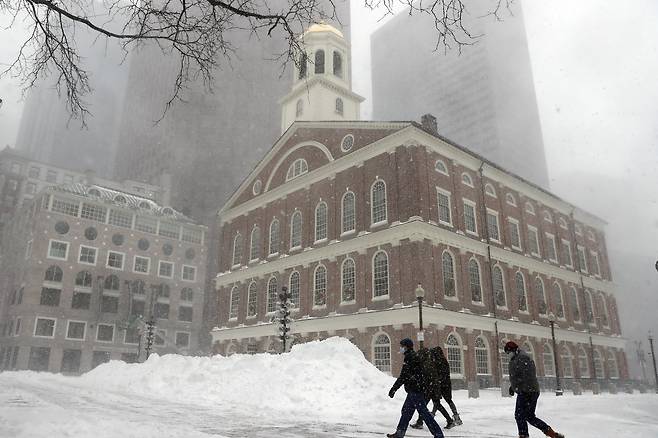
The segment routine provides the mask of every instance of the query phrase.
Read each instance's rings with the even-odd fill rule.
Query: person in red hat
[[[565,438],[564,435],[554,431],[549,425],[535,415],[535,411],[540,392],[539,386],[536,374],[536,367],[534,362],[530,356],[518,347],[515,342],[509,340],[504,347],[505,354],[511,355],[509,363],[509,368],[510,384],[509,393],[512,397],[516,392],[517,396],[515,411],[515,417],[517,424],[519,434],[519,438],[529,438],[528,423],[539,429],[546,435],[551,438]]]

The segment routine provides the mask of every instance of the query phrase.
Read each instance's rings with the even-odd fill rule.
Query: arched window
[[[298,79],[302,79],[306,77],[307,73],[308,55],[304,52],[301,56],[300,61],[298,77]]]
[[[315,52],[315,74],[323,74],[325,71],[325,54],[323,50],[319,50]]]
[[[188,287],[181,289],[180,296],[180,301],[183,302],[191,302],[193,301],[194,293],[192,289]]]
[[[516,200],[514,196],[510,193],[507,193],[506,196],[506,200],[507,204],[514,206],[517,206]]]
[[[277,308],[278,290],[278,286],[276,277],[271,277],[268,282],[267,293],[267,313],[275,312]]]
[[[437,160],[435,164],[435,170],[440,173],[446,175],[448,175],[448,170],[446,164],[441,160]]]
[[[138,296],[145,296],[146,290],[146,285],[144,281],[140,280],[136,280],[131,283],[130,290],[130,294]],[[192,301],[193,295],[192,289],[188,288],[183,288],[181,292],[180,301]],[[187,293],[189,290],[189,296]]]
[[[233,250],[232,265],[234,266],[239,265],[241,264],[242,254],[242,245],[243,247],[242,237],[240,233],[237,233],[235,237],[234,238]]]
[[[315,211],[315,242],[323,240],[327,238],[327,222],[328,208],[326,202],[321,202],[317,204]]]
[[[502,375],[505,376],[509,375],[509,367],[510,355],[507,354],[502,351],[502,348],[499,348],[499,355],[501,362]],[[507,339],[503,339],[501,342],[501,346],[504,346],[508,341]]]
[[[290,276],[289,281],[290,307],[293,308],[300,308],[300,275],[298,271],[293,271]]]
[[[248,301],[247,316],[250,317],[256,316],[258,311],[257,307],[258,301],[257,285],[255,281],[252,281],[248,288]]]
[[[448,361],[450,368],[450,373],[457,375],[463,375],[463,352],[460,340],[455,334],[451,334],[447,337],[446,346],[446,357]]]
[[[340,98],[336,98],[335,103],[335,112],[338,114],[343,115],[344,111],[344,107],[343,100]]]
[[[234,355],[232,354],[236,354],[237,348],[237,347],[233,342],[226,347],[226,356],[228,357]]]
[[[454,264],[454,259],[452,255],[448,251],[444,251],[442,255],[442,263],[443,279],[444,293],[446,297],[455,297],[456,295],[455,273]]]
[[[592,298],[591,293],[588,291],[585,292],[586,321],[587,323],[592,324],[594,321],[594,316]]]
[[[341,202],[342,218],[342,224],[341,233],[351,232],[355,230],[356,221],[355,210],[355,196],[353,192],[349,191],[344,194]]]
[[[560,217],[558,220],[558,223],[561,228],[566,229],[568,228],[566,220],[564,218]]]
[[[533,204],[529,203],[531,202],[526,202],[525,207],[525,211],[530,214],[533,215],[535,214],[535,210]]]
[[[552,223],[553,221],[552,216],[548,211],[544,211],[543,213],[543,217],[545,221]]]
[[[87,271],[80,271],[76,276],[75,282],[75,286],[88,288],[92,287],[92,275]]]
[[[291,236],[290,245],[291,249],[301,247],[302,243],[302,215],[300,211],[295,211],[292,216],[291,221]]]
[[[63,272],[61,268],[55,265],[52,265],[46,270],[44,279],[45,281],[56,282],[62,282],[63,274]]]
[[[115,275],[110,275],[105,278],[104,285],[104,289],[107,290],[118,291],[120,288],[120,282],[119,278]]]
[[[547,315],[547,307],[544,287],[543,282],[538,276],[535,280],[535,290],[538,313],[541,315]]]
[[[374,297],[385,296],[389,294],[388,261],[388,257],[385,251],[378,251],[373,258],[373,293]]]
[[[468,173],[464,172],[462,175],[462,183],[470,187],[473,187],[474,185],[471,177]]]
[[[342,58],[339,52],[335,51],[333,53],[333,74],[338,77],[343,77],[342,64]]]
[[[487,183],[486,185],[485,183],[485,193],[489,196],[496,198],[497,197],[495,189],[492,184]]]
[[[487,375],[491,374],[489,366],[489,354],[487,344],[485,340],[481,336],[476,338],[475,343],[475,350],[476,372],[479,375]]]
[[[543,363],[545,376],[555,376],[555,366],[553,352],[552,348],[546,343],[543,347]]]
[[[517,297],[518,305],[518,310],[522,312],[528,312],[525,282],[524,278],[521,272],[517,272],[515,276],[516,293]]]
[[[615,358],[615,353],[609,350],[608,355],[608,364],[609,378],[613,379],[617,379],[619,378],[619,374],[616,357]]]
[[[493,290],[497,307],[507,307],[505,287],[502,269],[497,264],[492,271],[492,278]]]
[[[341,302],[351,302],[355,300],[355,264],[354,260],[350,258],[346,258],[343,262],[341,268]]]
[[[298,158],[291,164],[287,172],[286,177],[286,181],[289,181],[298,177],[308,172],[308,164],[306,160],[302,158]]]
[[[371,186],[371,223],[374,224],[384,222],[387,220],[387,203],[386,186],[383,180],[378,180]]]
[[[235,319],[238,317],[239,305],[239,291],[237,286],[232,288],[230,298],[229,315],[229,319]]]
[[[573,378],[572,356],[570,351],[568,347],[564,346],[561,351],[561,360],[562,366],[561,370],[564,377],[567,378]]]
[[[296,118],[298,118],[302,116],[303,114],[303,101],[302,99],[298,99],[296,103]]]
[[[573,320],[576,321],[580,321],[580,308],[578,302],[576,289],[572,286],[570,289],[570,306],[572,314]]]
[[[609,326],[608,314],[604,296],[602,295],[598,295],[597,298],[598,304],[599,302],[598,309],[600,315],[601,321],[601,322],[605,327]]]
[[[269,254],[272,255],[279,253],[280,235],[280,227],[279,220],[275,218],[272,221],[270,225],[269,240]]]
[[[391,371],[391,345],[389,336],[383,333],[375,336],[373,344],[373,361],[376,368],[383,372],[390,373]]]
[[[578,366],[581,379],[582,378],[590,378],[589,363],[588,357],[584,349],[585,348],[580,347],[578,351]]]
[[[250,253],[250,260],[256,260],[260,259],[260,228],[256,225],[251,232]]]
[[[528,341],[524,342],[522,349],[531,357],[531,359],[536,362],[534,352],[534,350],[531,343]]]
[[[603,379],[605,378],[603,366],[603,363],[601,355],[598,349],[594,349],[593,352],[593,359],[595,374],[595,378],[599,379]]]
[[[553,288],[553,293],[554,297],[553,297],[555,305],[555,313],[558,318],[564,318],[565,316],[562,295],[562,289],[558,283],[554,283]]]
[[[326,306],[327,292],[327,270],[322,264],[316,267],[314,275],[314,306]]]
[[[468,264],[469,280],[469,285],[471,294],[471,298],[473,302],[482,302],[482,295],[479,264],[475,259],[471,259]]]

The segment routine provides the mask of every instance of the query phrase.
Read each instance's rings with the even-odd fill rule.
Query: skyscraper
[[[401,13],[377,30],[371,37],[373,102],[373,119],[378,120],[415,120],[422,114],[431,113],[437,117],[439,133],[499,164],[522,177],[543,187],[548,188],[548,176],[529,54],[520,2],[512,6],[512,14],[502,13],[503,22],[486,15],[486,10],[476,10],[476,4],[468,3],[470,14],[465,14],[465,26],[475,35],[482,35],[474,44],[463,46],[461,55],[455,46],[447,53],[436,46],[438,34],[431,19],[421,14],[411,16],[406,13]]]

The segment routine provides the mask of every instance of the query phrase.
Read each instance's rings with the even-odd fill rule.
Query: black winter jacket
[[[540,392],[538,381],[536,375],[536,367],[534,362],[530,356],[522,350],[518,350],[510,360],[509,365],[510,387],[517,393]]]
[[[447,395],[449,399],[451,396],[451,390],[450,367],[448,362],[441,348],[437,346],[431,349],[432,356],[437,368],[439,378],[441,395],[445,397]]]
[[[391,389],[395,391],[404,385],[404,388],[407,393],[424,393],[424,379],[420,360],[416,353],[412,350],[407,350],[404,354],[404,363],[399,376]]]

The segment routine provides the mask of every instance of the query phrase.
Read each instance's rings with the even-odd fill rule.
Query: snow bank
[[[186,402],[216,406],[230,406],[246,413],[263,410],[308,413],[309,409],[315,409],[325,417],[346,419],[362,417],[370,407],[380,406],[389,401],[387,393],[394,379],[380,371],[367,361],[360,350],[346,339],[335,337],[322,341],[316,341],[293,346],[291,353],[279,355],[267,354],[202,357],[189,357],[176,355],[152,356],[143,364],[130,364],[114,361],[102,365],[80,377],[79,383],[111,391],[138,393]]]

